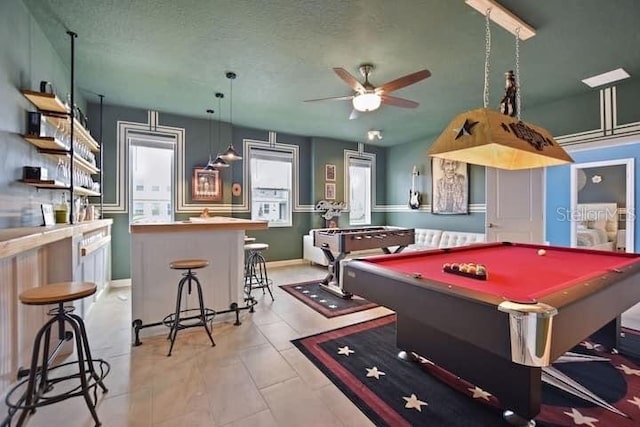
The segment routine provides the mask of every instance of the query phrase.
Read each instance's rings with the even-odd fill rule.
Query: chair
[[[207,323],[211,321],[216,313],[214,310],[204,307],[204,303],[201,285],[196,275],[192,270],[200,269],[210,265],[207,260],[176,260],[170,263],[170,269],[185,271],[182,278],[178,284],[178,289],[176,301],[175,312],[167,316],[163,319],[163,323],[170,328],[168,339],[172,340],[167,356],[171,356],[177,334],[179,330],[193,327],[203,326],[211,342],[212,346],[216,346]],[[187,292],[191,295],[192,283],[195,282],[198,296],[198,308],[188,309],[182,309],[182,297],[184,286],[187,283]],[[195,312],[195,315],[188,315]]]
[[[97,387],[101,388],[105,394],[108,390],[102,381],[110,371],[110,365],[102,359],[93,359],[90,349],[85,326],[82,318],[73,312],[75,307],[66,303],[93,295],[96,291],[96,284],[87,282],[63,282],[29,289],[19,294],[19,300],[26,305],[41,305],[58,304],[46,313],[52,317],[36,334],[33,349],[30,368],[18,371],[18,378],[27,377],[10,390],[6,397],[6,401],[10,415],[14,415],[17,411],[22,410],[16,426],[22,426],[26,421],[29,414],[34,412],[39,407],[56,403],[74,397],[83,396],[94,420],[96,427],[101,425],[95,408],[97,401]],[[68,362],[53,366],[53,361],[65,342],[75,339],[75,348],[77,355],[77,361]],[[51,352],[52,330],[58,333],[58,344]],[[65,330],[68,325],[71,330]],[[93,400],[91,394],[93,390]]]

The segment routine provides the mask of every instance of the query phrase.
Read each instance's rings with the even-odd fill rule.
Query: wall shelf
[[[74,138],[85,144],[94,152],[99,152],[100,148],[98,144],[88,131],[82,126],[78,120],[74,118]],[[43,112],[45,115],[47,120],[55,127],[61,127],[69,134],[71,121],[68,115],[61,116],[56,114],[48,114],[48,112]]]
[[[42,111],[54,112],[55,113],[68,114],[68,110],[64,104],[55,94],[39,92],[25,89],[22,89],[22,94],[37,108]]]
[[[99,169],[84,159],[76,155],[73,160],[74,168],[77,168],[91,175],[100,173]],[[39,149],[39,152],[43,155],[55,161],[61,158],[68,162],[71,156],[69,151],[65,150],[59,150]]]
[[[102,155],[100,155],[100,167],[96,166],[94,161],[90,162],[85,159],[95,157],[87,152],[100,154],[100,146],[82,123],[74,117],[76,112],[74,92],[75,86],[75,39],[78,35],[71,31],[66,31],[70,38],[71,55],[70,90],[68,106],[58,98],[55,94],[44,91],[48,83],[43,80],[40,92],[26,89],[20,91],[37,109],[40,116],[36,117],[29,117],[28,129],[36,135],[31,134],[23,135],[24,139],[37,148],[40,154],[58,163],[57,167],[68,167],[72,183],[77,182],[93,187],[93,178],[89,179],[84,175],[99,175],[102,183]],[[36,180],[24,179],[19,182],[41,189],[61,190],[70,192],[70,218],[71,224],[75,223],[74,208],[76,200],[75,196],[83,196],[100,197],[100,213],[103,203],[102,194],[84,187],[75,186],[54,180]],[[102,114],[103,96],[100,94],[100,137],[102,137]],[[69,141],[66,145],[61,139],[65,140],[67,135]],[[78,176],[79,181],[75,181],[77,171],[81,172]],[[32,129],[36,123],[40,129]],[[77,153],[85,154],[84,158]],[[42,134],[55,136],[39,136]],[[56,174],[60,172],[57,168]]]
[[[25,179],[19,181],[23,183],[40,189],[50,189],[69,190],[70,187],[61,182],[53,180],[33,180]]]
[[[87,189],[83,187],[74,187],[74,194],[80,195],[83,196],[100,196],[100,193]]]
[[[66,150],[66,149],[63,143],[53,137],[46,137],[34,135],[27,134],[22,137],[30,143],[35,146],[42,149],[57,150]]]

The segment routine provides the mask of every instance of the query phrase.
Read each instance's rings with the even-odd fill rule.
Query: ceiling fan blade
[[[353,95],[348,95],[350,96],[343,96],[331,97],[316,99],[305,100],[302,102],[313,102],[331,100],[349,100],[353,99]]]
[[[333,70],[345,83],[351,87],[354,91],[362,93],[366,90],[362,84],[352,75],[344,69],[339,67],[334,67]]]
[[[349,120],[353,120],[358,118],[360,115],[358,110],[354,109],[353,109],[349,117]]]
[[[426,69],[410,74],[404,76],[392,81],[386,83],[378,87],[375,91],[381,94],[389,93],[402,88],[410,85],[427,78],[431,75],[430,71]]]
[[[381,95],[381,99],[383,104],[392,105],[397,107],[408,108],[415,108],[420,105],[417,102],[402,98],[386,95]]]

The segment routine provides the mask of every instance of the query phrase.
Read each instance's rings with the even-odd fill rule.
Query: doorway
[[[575,164],[571,165],[571,246],[591,249],[634,252],[634,158]]]

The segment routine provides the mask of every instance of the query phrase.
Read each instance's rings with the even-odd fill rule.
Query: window
[[[347,167],[348,193],[349,221],[350,225],[368,225],[371,223],[372,189],[372,159],[363,157],[354,156],[349,154],[346,156],[347,162]]]
[[[165,222],[173,221],[174,206],[173,208],[174,160],[176,146],[174,138],[167,138],[160,135],[141,135],[130,138],[129,147],[129,182],[134,191],[129,191],[130,197],[129,206],[135,207],[129,210],[129,218],[130,224],[136,223]]]
[[[270,227],[284,227],[292,225],[292,183],[294,151],[286,148],[258,148],[254,146],[249,146],[249,162],[251,219],[256,220],[268,220]]]

